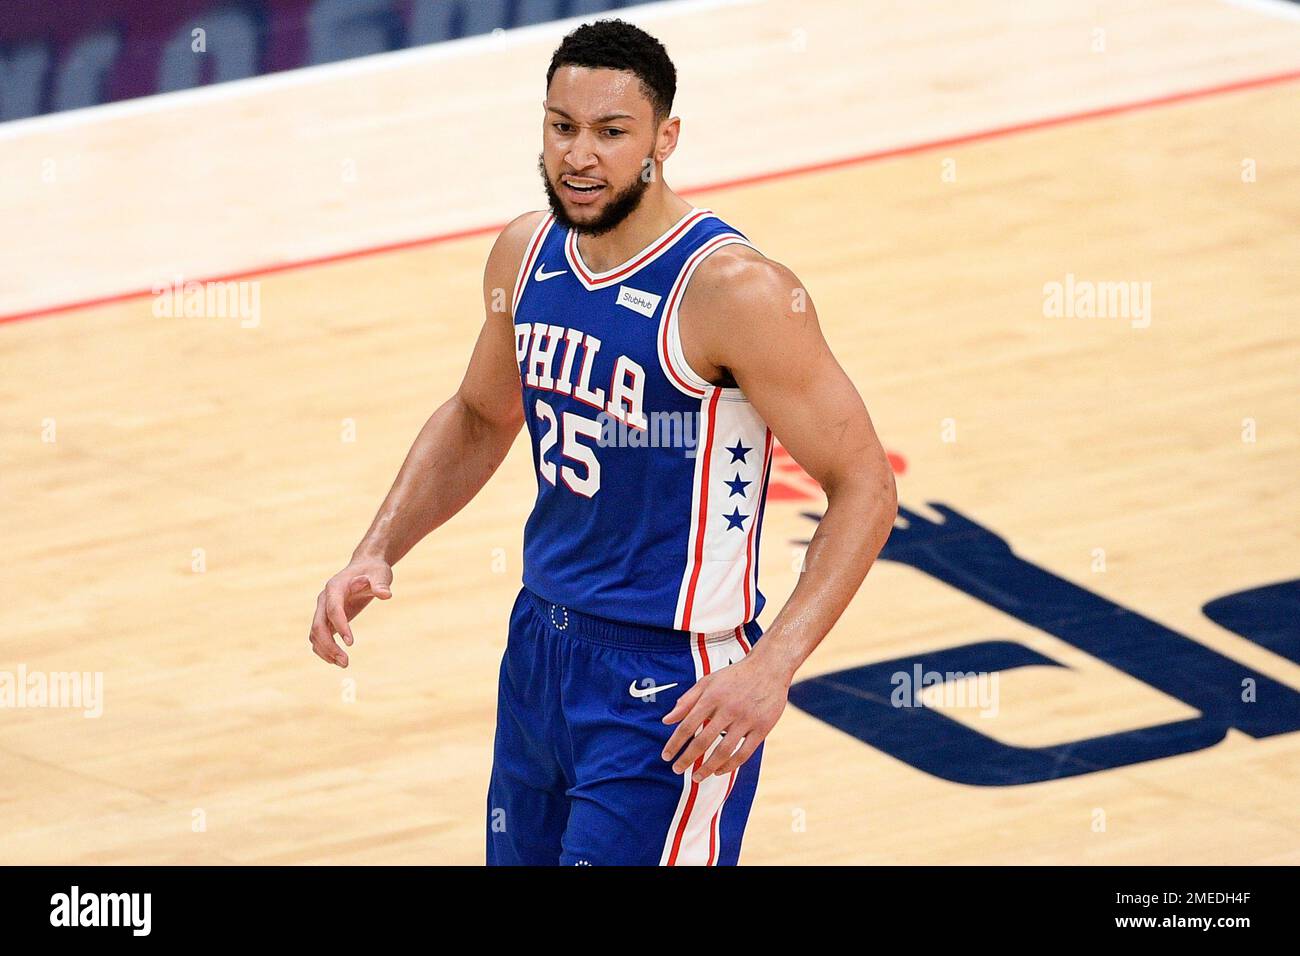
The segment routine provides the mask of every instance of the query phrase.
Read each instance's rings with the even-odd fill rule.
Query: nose
[[[581,129],[574,139],[564,158],[569,167],[576,173],[580,173],[596,165],[597,157],[591,145],[590,131]]]

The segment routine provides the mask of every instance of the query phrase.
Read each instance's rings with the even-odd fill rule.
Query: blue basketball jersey
[[[705,633],[731,630],[756,618],[765,604],[757,580],[761,526],[774,441],[770,430],[739,388],[713,386],[687,366],[678,333],[678,309],[693,271],[714,250],[749,240],[706,209],[693,209],[634,257],[606,272],[595,273],[583,263],[574,234],[547,215],[529,240],[513,291],[512,308],[524,409],[537,476],[537,498],[525,528],[523,584],[546,600],[616,621]]]

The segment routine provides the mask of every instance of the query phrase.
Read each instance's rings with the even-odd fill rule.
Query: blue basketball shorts
[[[660,754],[676,727],[661,720],[699,679],[743,658],[762,633],[756,621],[726,632],[703,634],[618,623],[547,602],[525,587],[512,608],[507,647],[501,664],[493,765],[487,801],[487,863],[495,865],[735,865],[758,781],[763,745],[735,771],[694,783],[689,772],[676,774]]]

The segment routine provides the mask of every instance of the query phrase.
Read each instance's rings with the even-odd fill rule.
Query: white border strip
[[[694,14],[713,9],[759,4],[767,0],[661,0],[649,3],[513,28],[495,33],[475,35],[313,66],[307,66],[220,83],[32,117],[0,122],[0,141],[123,117],[143,114],[309,84],[330,79],[360,76],[396,69],[411,64],[457,59],[482,53],[506,50],[546,38],[560,38],[581,24],[616,17],[638,24],[683,14]]]
[[[1283,0],[1223,0],[1223,2],[1245,9],[1282,19],[1300,21],[1300,4]]]
[[[679,313],[690,280],[697,268],[714,252],[727,245],[740,244],[758,251],[750,242],[734,232],[723,232],[706,239],[688,257],[666,296],[664,308],[656,335],[656,343],[661,366],[671,385],[678,391],[692,399],[707,396],[712,389],[720,389],[725,400],[744,399],[743,393],[739,386],[715,386],[696,372],[687,362],[680,338]],[[688,391],[678,382],[679,377],[697,391]]]
[[[555,222],[553,214],[547,213],[542,219],[532,233],[525,247],[524,255],[517,274],[512,297],[511,314],[512,321],[518,309],[534,261],[539,257],[551,227]]]

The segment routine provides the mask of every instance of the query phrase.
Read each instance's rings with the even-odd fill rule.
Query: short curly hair
[[[547,74],[548,90],[556,70],[565,65],[629,71],[638,77],[644,93],[651,103],[656,123],[670,114],[676,91],[676,69],[663,45],[659,40],[637,27],[620,19],[603,19],[580,26],[566,36],[554,53]]]

